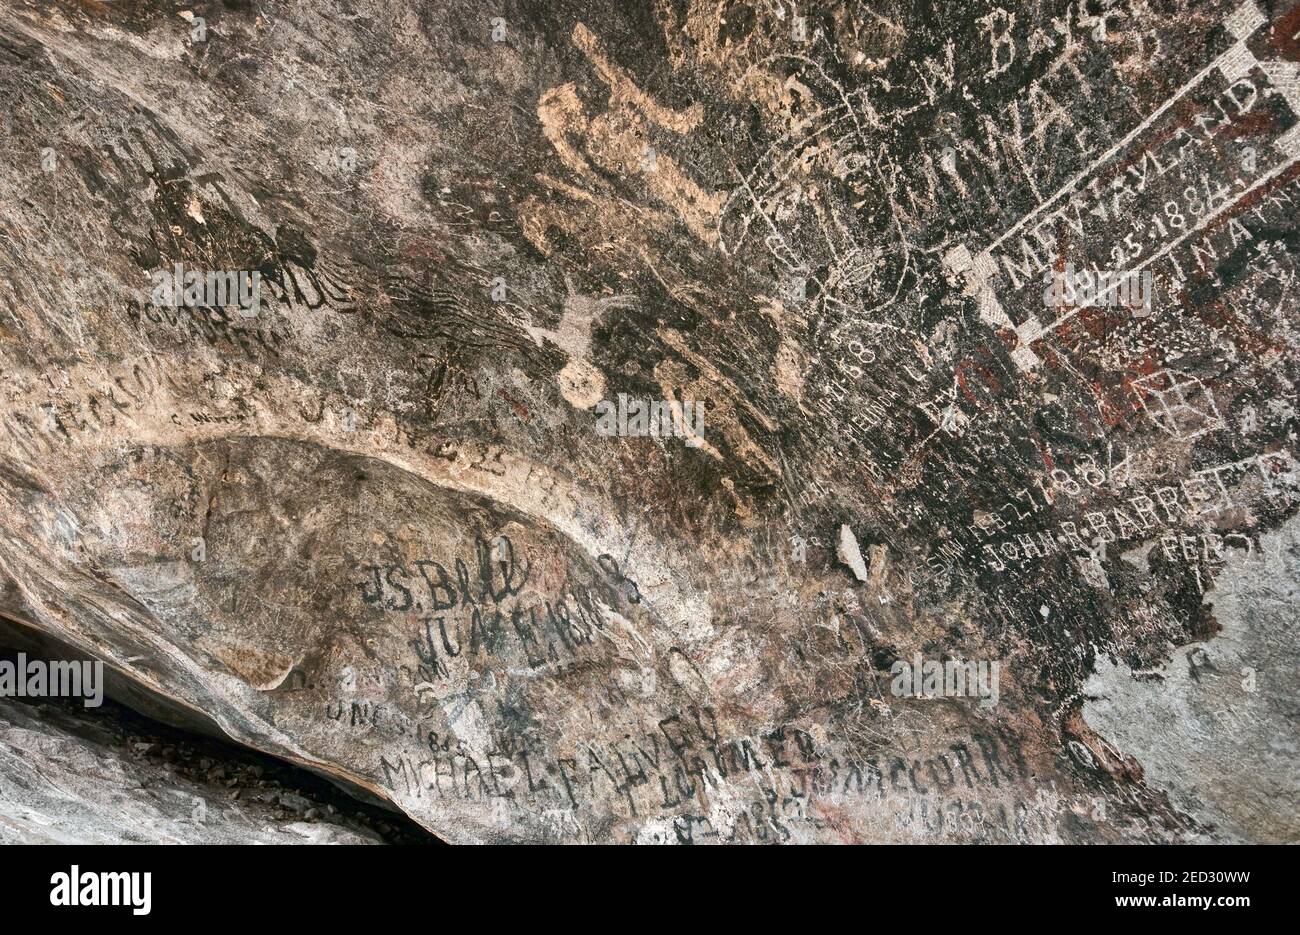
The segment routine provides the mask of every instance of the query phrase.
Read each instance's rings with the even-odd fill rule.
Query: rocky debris
[[[322,780],[212,739],[185,734],[147,720],[111,702],[89,710],[69,699],[26,701],[0,697],[0,843],[236,843],[311,844],[428,843],[433,839],[405,818],[359,802]]]

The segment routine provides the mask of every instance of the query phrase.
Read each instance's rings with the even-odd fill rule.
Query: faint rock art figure
[[[633,211],[592,166],[644,187],[652,198],[670,207],[695,237],[709,245],[716,239],[715,224],[725,197],[706,192],[689,177],[671,156],[651,142],[654,127],[680,137],[695,129],[703,118],[703,108],[698,102],[680,113],[662,106],[641,90],[627,73],[610,61],[596,36],[582,22],[573,27],[572,41],[586,56],[610,91],[605,112],[589,117],[572,82],[549,89],[538,100],[537,113],[543,132],[563,164],[577,176],[582,188],[540,173],[537,179],[570,202],[563,206],[529,198],[520,213],[524,232],[544,254],[552,252],[547,228],[556,228],[581,241],[593,244],[612,239],[616,231],[625,240],[628,231],[665,230],[672,224],[672,215],[650,209]]]
[[[1197,377],[1163,370],[1135,381],[1134,388],[1145,411],[1154,423],[1177,441],[1191,440],[1225,427],[1211,393]]]
[[[883,148],[876,147],[871,130],[879,125],[879,116],[865,94],[852,94],[824,73],[820,66],[799,54],[772,58],[797,71],[782,82],[774,100],[789,129],[739,179],[718,216],[718,245],[725,254],[736,257],[750,250],[767,253],[781,265],[784,277],[805,283],[800,293],[812,293],[807,284],[816,284],[814,309],[873,311],[897,297],[907,253],[898,224],[899,212],[893,198],[899,171]]]
[[[560,392],[570,404],[579,409],[589,409],[606,396],[606,382],[603,373],[589,361],[592,325],[609,309],[626,309],[634,307],[637,300],[634,296],[618,295],[599,297],[584,295],[577,291],[571,279],[566,275],[565,280],[568,292],[561,320],[554,331],[527,325],[523,327],[540,347],[545,337],[569,355],[569,360],[557,376]]]

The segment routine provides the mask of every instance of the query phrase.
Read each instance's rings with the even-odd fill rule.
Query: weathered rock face
[[[207,718],[233,740],[372,792],[448,841],[1020,841],[1297,840],[1296,620],[1296,190],[1300,12],[1236,2],[1001,5],[919,4],[506,3],[339,0],[101,3],[94,0],[11,0],[0,11],[0,442],[0,615],[63,641],[175,715]],[[22,752],[44,728],[38,711],[4,739]],[[1223,709],[1251,721],[1246,754]],[[109,774],[97,823],[117,802]],[[9,815],[29,793],[4,789]]]
[[[321,782],[306,791],[294,786],[292,771],[260,763],[208,741],[188,742],[141,733],[142,725],[115,706],[91,710],[55,702],[22,703],[7,698],[0,701],[0,843],[72,843],[87,844],[176,843],[274,844],[420,842],[417,831],[386,820],[379,809],[359,807]]]

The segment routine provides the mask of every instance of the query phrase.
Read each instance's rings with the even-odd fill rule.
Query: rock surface
[[[177,717],[207,719],[234,741],[369,792],[451,842],[1296,841],[1296,414],[1300,7],[1247,2],[840,3],[386,0],[7,0],[0,16],[0,616],[57,639]],[[39,751],[96,745],[93,732],[6,704],[5,773],[0,809],[15,839],[109,835],[113,812],[152,815],[120,760],[74,788],[63,811],[34,779],[61,768]],[[1251,711],[1247,733],[1205,729],[1207,702]],[[1132,273],[1121,292],[1071,277],[1082,269]],[[254,815],[211,835],[271,838]]]
[[[0,707],[0,843],[135,844],[139,843],[326,844],[422,843],[418,831],[351,800],[322,781],[303,789],[291,772],[273,762],[233,751],[221,744],[158,733],[121,708],[91,709],[57,700],[28,704],[4,697]]]

